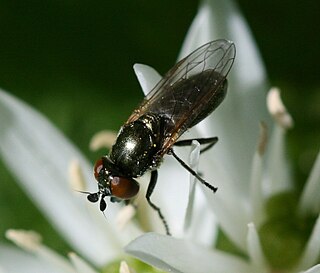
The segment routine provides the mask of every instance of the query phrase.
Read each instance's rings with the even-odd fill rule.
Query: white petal
[[[252,214],[252,221],[258,226],[263,220],[265,216],[264,209],[263,210],[264,199],[262,186],[263,168],[263,157],[267,140],[267,129],[263,123],[262,123],[260,127],[260,135],[258,143],[257,149],[253,157],[252,164],[251,172],[250,191],[250,200],[251,202],[250,207]]]
[[[185,212],[188,201],[189,189],[187,181],[190,177],[189,172],[182,167],[171,155],[166,155],[158,171],[158,180],[151,197],[152,202],[159,206],[169,226],[170,230],[173,235],[178,237],[185,236],[184,229]],[[212,244],[211,238],[215,237],[215,226],[214,217],[203,197],[203,193],[197,190],[195,199],[197,200],[193,215],[194,218],[191,225],[190,235],[193,240],[207,244]],[[155,231],[160,233],[164,233],[164,228],[156,212],[150,207],[146,201],[145,194],[150,178],[148,174],[139,179],[141,187],[137,204],[139,221],[145,229]],[[175,147],[175,152],[186,162],[187,155],[189,151],[189,147]],[[196,232],[197,228],[204,232]],[[200,184],[198,181],[196,184]],[[204,237],[210,234],[210,236]]]
[[[193,215],[192,224],[188,232],[183,238],[189,239],[193,242],[197,243],[205,247],[210,247],[214,245],[217,238],[218,232],[218,226],[217,222],[216,217],[212,211],[208,209],[207,203],[205,200],[201,191],[197,190],[195,199],[196,199],[198,204],[196,204],[195,208],[195,212]]]
[[[318,264],[314,266],[306,271],[301,272],[303,273],[320,273],[320,264]]]
[[[136,239],[126,247],[126,251],[130,254],[140,259],[145,262],[163,270],[170,272],[199,273],[206,273],[210,272],[221,273],[228,273],[233,272],[242,273],[247,273],[251,272],[250,266],[245,261],[240,259],[240,258],[217,251],[211,250],[190,242],[175,238],[152,233],[148,233]]]
[[[256,153],[255,153],[253,158],[252,169],[250,193],[250,200],[251,202],[250,207],[252,214],[252,221],[257,224],[260,224],[263,220],[265,216],[263,207],[264,201],[264,197],[262,193],[262,181],[263,161],[261,156],[258,152]]]
[[[255,142],[258,138],[259,124],[262,120],[269,124],[270,120],[265,104],[266,91],[265,71],[259,54],[252,37],[243,17],[242,17],[234,4],[228,0],[226,1],[205,1],[193,23],[188,34],[182,51],[184,56],[189,50],[184,49],[189,48],[194,49],[205,41],[212,40],[223,37],[234,41],[237,49],[237,55],[234,65],[228,77],[230,85],[226,99],[218,109],[208,118],[197,127],[201,136],[211,136],[218,135],[220,140],[214,149],[216,157],[219,158],[214,166],[210,161],[210,169],[228,168],[227,177],[216,177],[227,181],[222,183],[233,183],[236,190],[245,194],[249,191],[250,170],[251,160],[255,150]],[[198,39],[199,34],[204,32],[207,37],[203,40]],[[208,22],[209,31],[205,22]]]
[[[45,272],[56,273],[65,273],[63,268],[60,269],[53,266],[45,261],[34,255],[25,252],[11,246],[0,245],[0,266],[4,273],[15,273],[19,272],[28,273],[41,273]]]
[[[189,176],[188,172],[171,156],[165,156],[164,161],[161,165],[158,171],[158,180],[155,188],[151,196],[151,200],[160,208],[169,226],[171,233],[175,236],[183,236],[184,232],[183,226],[185,209],[187,205],[188,195],[189,190],[187,181]],[[163,225],[159,218],[157,213],[149,206],[146,200],[145,194],[150,178],[149,174],[144,176],[140,179],[141,183],[140,182],[141,187],[139,195],[138,206],[139,211],[138,216],[141,215],[139,219],[143,224],[146,229],[162,233],[164,233]],[[179,152],[177,148],[175,152]]]
[[[47,119],[22,102],[0,90],[0,153],[7,166],[16,177],[21,186],[26,190],[32,199],[72,246],[92,262],[100,265],[105,263],[116,255],[129,234],[125,234],[125,239],[114,235],[118,233],[111,228],[110,219],[106,221],[102,215],[97,216],[98,212],[92,213],[86,200],[85,196],[70,189],[68,181],[68,166],[75,159],[79,162],[86,181],[90,182],[88,187],[96,192],[96,184],[92,178],[92,168],[75,147],[56,129],[50,123]],[[113,205],[108,211],[111,219],[117,210]],[[100,225],[96,222],[99,217]]]
[[[189,186],[190,190],[189,191],[188,203],[185,216],[184,227],[185,231],[186,231],[190,228],[194,207],[194,203],[196,187],[196,178],[192,175],[190,175],[190,179]],[[195,141],[193,141],[191,148],[191,152],[189,156],[189,166],[196,172],[198,172],[198,166],[200,151],[200,146],[199,142]]]
[[[292,186],[291,171],[286,157],[285,144],[285,129],[276,124],[273,131],[268,149],[267,170],[266,172],[268,176],[266,186],[268,191],[270,195],[289,190]]]
[[[69,253],[69,257],[76,270],[77,273],[97,273],[97,271],[96,271],[90,266],[82,259],[76,254],[74,253]]]
[[[215,149],[215,158],[208,152],[205,158],[205,177],[211,177],[214,183],[219,183],[221,187],[216,195],[207,194],[208,198],[216,200],[212,206],[213,210],[219,214],[223,228],[227,229],[227,233],[240,247],[245,248],[246,225],[249,219],[245,203],[246,198],[242,199],[242,193],[246,195],[249,191],[249,187],[251,159],[255,149],[254,143],[258,136],[258,125],[262,119],[268,123],[269,119],[265,104],[265,72],[258,52],[246,24],[231,1],[204,1],[191,27],[186,39],[179,58],[180,59],[205,42],[222,37],[234,40],[238,51],[238,57],[229,78],[231,83],[229,94],[226,101],[214,115],[213,122],[209,119],[198,126],[199,131],[201,136],[212,136],[217,133],[222,139]],[[165,182],[157,183],[157,188],[163,187],[163,192],[167,195],[181,193],[182,186],[175,182],[170,185]],[[173,175],[169,170],[165,173],[170,173],[169,180]],[[165,205],[168,204],[172,208],[172,204],[167,201]],[[161,176],[161,172],[158,180],[162,180]],[[148,92],[151,88],[145,88]],[[168,168],[167,164],[163,169]],[[250,69],[250,73],[245,73]]]
[[[197,48],[202,45],[210,41],[219,38],[212,34],[213,28],[212,19],[213,21],[212,12],[208,3],[208,1],[204,1],[200,8],[196,16],[191,25],[186,36],[181,50],[179,54],[178,60],[180,60],[189,54]]]
[[[205,192],[207,198],[208,204],[216,216],[217,221],[225,233],[241,250],[246,251],[246,237],[247,231],[246,226],[250,219],[248,210],[243,202],[237,202],[237,193],[227,188],[227,184],[219,187],[218,191],[214,194],[206,189],[202,186]]]
[[[119,230],[123,230],[128,223],[132,220],[136,213],[136,208],[131,204],[127,204],[129,205],[124,206],[119,212],[117,216],[116,222],[119,229]]]
[[[268,110],[276,122],[272,135],[268,152],[267,175],[268,173],[267,181],[270,193],[271,194],[275,194],[275,193],[288,190],[292,186],[291,181],[291,177],[290,168],[288,162],[287,162],[284,139],[286,130],[292,127],[293,123],[292,119],[281,100],[280,96],[280,92],[278,88],[271,88],[269,92],[268,91],[267,102]]]
[[[135,64],[134,66],[134,70],[145,96],[146,95],[155,87],[155,86],[161,79],[162,78],[158,72],[150,66],[142,64]]]
[[[255,151],[255,145],[259,130],[259,125],[261,121],[271,124],[265,103],[266,79],[265,70],[256,46],[244,19],[240,14],[236,6],[230,1],[215,1],[204,1],[188,33],[179,58],[184,56],[205,42],[219,38],[225,38],[234,41],[237,49],[237,54],[234,66],[228,77],[230,85],[229,92],[225,101],[211,116],[196,126],[198,133],[191,136],[211,137],[218,134],[220,140],[217,145],[213,148],[214,152],[208,152],[201,156],[204,165],[200,165],[200,171],[205,170],[204,176],[208,181],[218,185],[219,189],[215,196],[206,193],[211,206],[224,230],[228,235],[243,250],[246,246],[245,240],[247,229],[246,225],[250,218],[246,210],[249,190],[251,160]]]
[[[237,78],[241,85],[246,84],[250,89],[254,86],[263,84],[266,79],[265,69],[250,30],[234,2],[228,0],[224,1],[214,0],[203,1],[203,2],[187,34],[181,51],[179,56],[179,60],[187,55],[200,46],[205,43],[219,38],[223,38],[231,40],[235,42],[237,49],[237,60],[235,65],[240,66],[236,70]],[[245,88],[240,88],[244,91],[245,91]]]
[[[17,230],[8,230],[6,233],[6,237],[17,245],[25,250],[34,254],[41,260],[45,261],[49,265],[55,268],[59,269],[63,272],[70,273],[74,273],[73,269],[66,259],[56,253],[42,244],[40,235],[33,231]]]
[[[312,169],[309,177],[308,178],[299,202],[299,209],[301,213],[305,214],[309,212],[319,213],[320,209],[320,199],[318,195],[320,191],[320,151],[317,156],[317,158]]]
[[[188,238],[194,242],[196,242],[204,246],[212,246],[214,241],[216,238],[218,230],[215,219],[214,214],[208,208],[207,203],[204,196],[202,191],[199,191],[200,182],[191,174],[190,175],[189,195],[187,208],[185,218],[184,227],[185,231],[184,238]],[[193,141],[191,148],[191,152],[189,156],[189,165],[193,170],[198,171],[198,163],[200,155],[200,145],[197,141]]]
[[[267,271],[267,263],[264,256],[257,231],[254,224],[250,223],[248,226],[247,244],[248,252],[250,259],[251,263],[261,272],[262,268],[265,268]]]
[[[187,181],[190,179],[190,175],[188,171],[183,168],[172,156],[165,156],[164,161],[158,171],[159,172],[158,181],[151,198],[154,203],[159,206],[165,217],[169,225],[172,235],[180,237],[185,236],[184,229],[185,212],[188,202],[189,189]],[[210,208],[209,208],[201,191],[196,191],[196,202],[193,214],[194,219],[192,221],[189,235],[192,239],[207,245],[211,244],[215,234],[216,228],[213,214]],[[143,188],[140,195],[141,199],[138,206],[139,214],[144,216],[140,220],[145,222],[144,225],[147,229],[163,233],[164,230],[157,214],[147,203],[143,193],[146,189],[149,182],[149,177],[146,176],[141,179],[141,187]],[[189,148],[185,147],[175,147],[175,152],[187,163],[187,155],[189,152]],[[146,224],[145,220],[151,221]],[[201,185],[197,181],[196,184]]]
[[[237,49],[237,60],[235,63],[234,73],[233,74],[234,80],[241,84],[239,92],[243,92],[247,95],[252,95],[257,94],[260,99],[256,102],[261,104],[255,107],[263,106],[266,111],[264,102],[261,99],[264,95],[266,85],[267,77],[264,65],[255,41],[252,36],[251,31],[244,18],[240,13],[237,7],[232,5],[235,2],[227,1],[229,4],[230,17],[226,18],[228,27],[228,38],[235,42]],[[252,108],[259,112],[263,112],[263,110],[258,108]],[[267,118],[267,114],[266,112],[264,117]]]
[[[320,253],[320,216],[318,216],[317,220],[314,226],[310,237],[302,255],[298,264],[297,269],[302,270],[311,266],[315,264],[318,260]]]

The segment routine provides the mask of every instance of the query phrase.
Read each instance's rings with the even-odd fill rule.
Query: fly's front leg
[[[200,145],[206,145],[207,143],[207,146],[200,150],[200,153],[202,153],[208,150],[214,145],[217,143],[218,139],[218,137],[212,137],[208,138],[201,138],[189,139],[177,141],[178,142],[174,143],[174,146],[189,146],[191,145],[193,140],[194,140],[198,141]]]
[[[158,214],[165,228],[166,232],[167,235],[171,235],[169,229],[169,227],[159,207],[154,204],[150,199],[152,193],[156,185],[158,174],[157,170],[155,170],[151,172],[151,176],[149,184],[147,190],[146,194],[146,198],[149,204]]]

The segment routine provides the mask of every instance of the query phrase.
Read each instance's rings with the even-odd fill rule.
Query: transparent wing
[[[170,69],[158,84],[147,95],[141,104],[132,114],[128,119],[127,123],[131,122],[137,119],[142,115],[146,113],[154,113],[166,118],[167,122],[165,123],[164,134],[167,138],[164,142],[164,150],[166,151],[186,129],[191,127],[200,121],[215,109],[215,98],[220,99],[216,96],[225,82],[226,77],[230,70],[234,61],[235,55],[235,47],[232,41],[224,40],[215,40],[200,47],[183,59]]]

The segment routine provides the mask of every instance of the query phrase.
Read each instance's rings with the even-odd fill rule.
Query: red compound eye
[[[97,181],[98,179],[100,171],[103,169],[103,162],[102,158],[98,160],[97,160],[94,166],[94,175],[96,179]]]
[[[111,182],[111,191],[112,195],[118,198],[123,199],[125,200],[130,199],[137,195],[139,191],[139,184],[133,179],[129,179],[129,178],[114,176]]]

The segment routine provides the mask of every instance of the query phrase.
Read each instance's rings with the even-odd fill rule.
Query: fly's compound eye
[[[129,179],[129,178],[115,176],[115,177],[112,178],[111,185],[111,194],[117,198],[123,199],[125,200],[130,199],[136,196],[139,191],[139,186],[138,182],[133,179]]]
[[[94,175],[97,181],[98,181],[99,175],[99,174],[104,167],[102,158],[100,159],[98,159],[95,164],[94,167]]]

